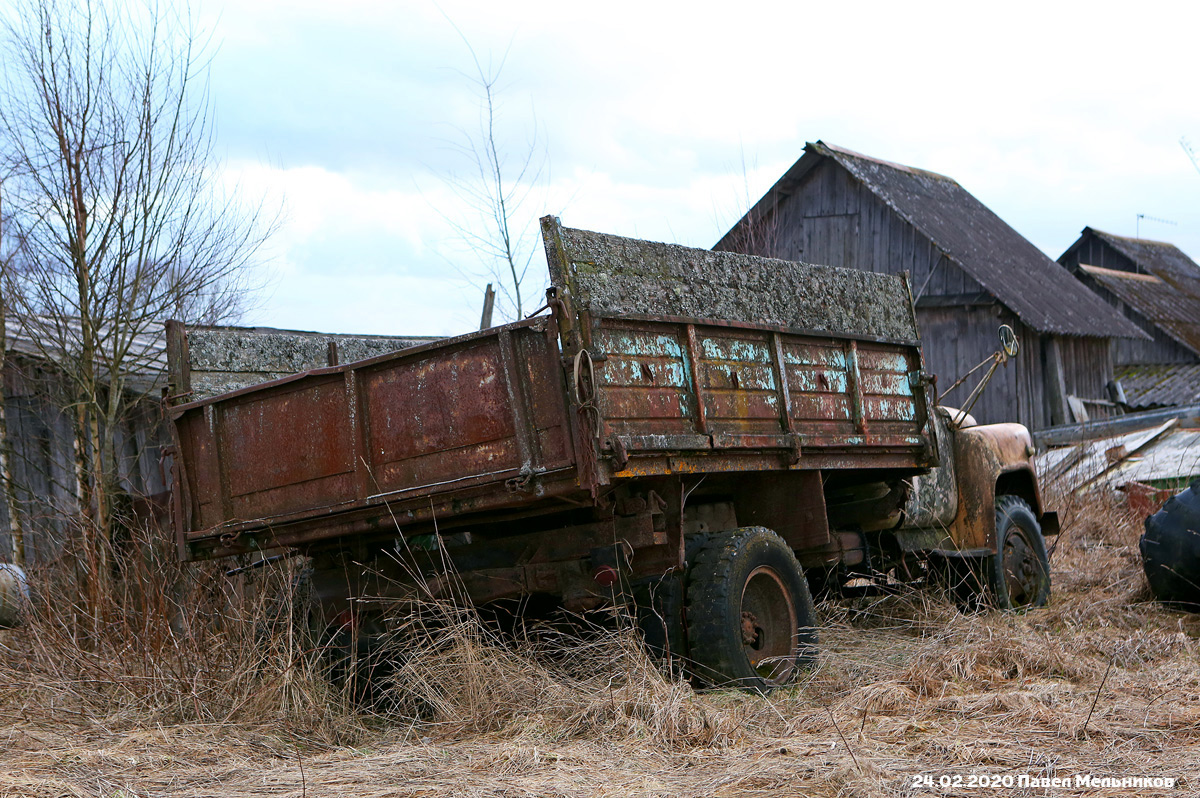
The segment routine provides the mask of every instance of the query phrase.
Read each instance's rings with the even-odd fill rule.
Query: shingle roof
[[[1090,235],[1097,237],[1137,264],[1140,269],[1137,273],[1080,264],[1083,271],[1184,347],[1200,356],[1200,267],[1174,245],[1162,242],[1128,238],[1107,233],[1088,227],[1067,253],[1075,249]]]
[[[1115,376],[1120,382],[1125,393],[1127,405],[1136,408],[1183,405],[1200,402],[1200,363],[1173,363],[1167,364],[1133,365],[1118,367]]]
[[[1031,327],[1041,332],[1083,336],[1145,338],[1144,333],[1071,276],[1066,269],[1048,257],[955,181],[943,175],[879,160],[819,141],[806,144],[805,154],[743,219],[761,219],[769,209],[795,190],[801,177],[823,156],[835,160],[890,208],[932,241],[936,247]]]

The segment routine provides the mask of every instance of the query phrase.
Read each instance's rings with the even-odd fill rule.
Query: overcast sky
[[[268,252],[267,285],[246,323],[337,332],[451,335],[477,327],[487,268],[455,232],[454,224],[471,223],[470,210],[450,187],[454,179],[470,181],[474,164],[461,145],[479,132],[481,98],[466,37],[484,65],[499,66],[497,140],[509,166],[518,167],[534,145],[544,178],[514,215],[513,224],[533,237],[538,216],[551,212],[576,227],[710,248],[801,154],[804,142],[819,140],[951,176],[1054,259],[1088,226],[1132,236],[1142,213],[1141,235],[1171,241],[1200,258],[1200,177],[1179,143],[1186,136],[1200,148],[1195,59],[1200,3],[774,3],[740,4],[454,2],[341,0],[202,0],[201,16],[219,44],[210,78],[225,166],[243,191],[284,207],[284,223]],[[525,284],[527,312],[539,305],[545,276],[539,240],[527,238],[539,251]]]

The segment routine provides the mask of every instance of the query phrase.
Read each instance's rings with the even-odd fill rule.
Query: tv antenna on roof
[[[1177,222],[1140,213],[1136,215],[1137,220],[1135,237],[1140,239],[1140,224],[1143,219],[1150,221],[1176,226]]]
[[[1200,158],[1186,137],[1181,137],[1179,142],[1195,169],[1200,173]]]

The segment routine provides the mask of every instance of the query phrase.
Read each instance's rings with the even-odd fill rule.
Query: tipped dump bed
[[[670,317],[763,325],[798,332],[912,343],[920,338],[905,277],[658,243],[562,227],[549,220],[543,228],[553,286],[573,297],[577,308],[596,317]]]
[[[303,547],[356,535],[382,536],[554,512],[592,504],[615,481],[675,473],[857,468],[920,469],[932,463],[929,382],[924,375],[908,289],[901,278],[653,243],[564,228],[549,216],[542,223],[552,278],[549,315],[335,367],[324,368],[172,408],[177,445],[175,492],[178,541],[184,557],[204,557],[283,545]],[[187,340],[170,348],[173,374],[187,375]]]

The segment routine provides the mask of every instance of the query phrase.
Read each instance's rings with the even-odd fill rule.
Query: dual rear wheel
[[[774,531],[761,527],[746,527],[710,535],[696,550],[686,581],[686,624],[693,671],[702,681],[715,686],[731,686],[763,692],[792,683],[804,669],[815,661],[817,637],[815,607],[802,569],[790,547]]]

